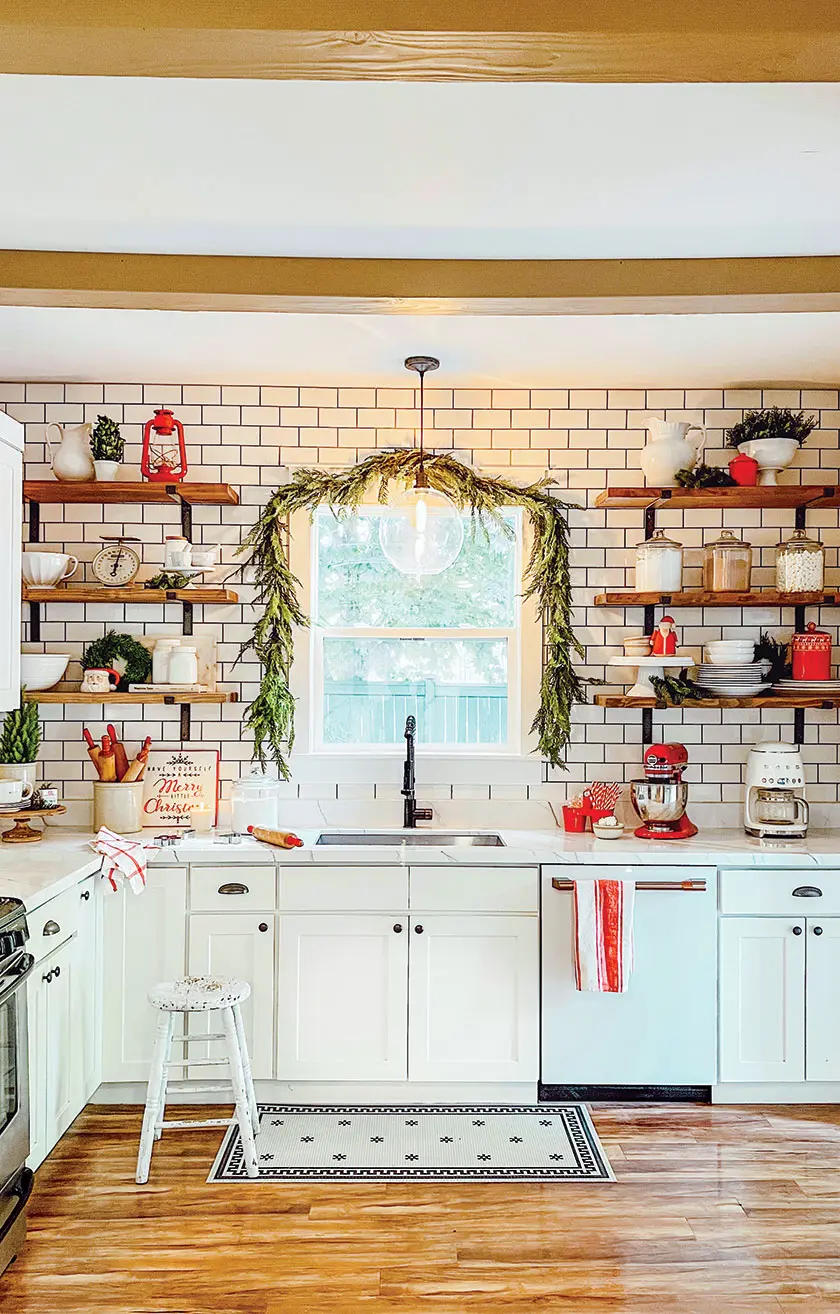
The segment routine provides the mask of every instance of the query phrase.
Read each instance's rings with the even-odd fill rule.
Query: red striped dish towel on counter
[[[581,991],[620,993],[627,991],[633,964],[633,918],[635,891],[635,879],[591,879],[585,877],[574,879],[575,944],[574,949],[576,988]]]
[[[146,887],[147,853],[157,851],[157,845],[129,839],[102,826],[89,847],[102,856],[101,874],[109,883],[115,892],[126,879],[134,894],[140,894]]]

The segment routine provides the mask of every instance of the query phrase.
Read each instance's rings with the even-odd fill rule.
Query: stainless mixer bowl
[[[679,821],[685,813],[688,797],[688,785],[680,780],[662,781],[664,780],[641,779],[630,782],[630,795],[633,806],[641,820],[646,823],[669,822]]]

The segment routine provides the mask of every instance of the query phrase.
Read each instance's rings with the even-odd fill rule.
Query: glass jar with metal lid
[[[824,581],[825,550],[821,541],[807,538],[804,530],[796,529],[790,539],[780,542],[776,550],[776,589],[785,593],[822,591]]]
[[[731,530],[723,530],[719,538],[705,545],[703,557],[703,589],[710,592],[745,592],[749,590],[752,564],[752,549],[750,544],[740,539]]]
[[[637,592],[674,593],[682,589],[683,549],[681,544],[666,537],[664,531],[656,530],[650,538],[637,545],[635,551],[635,588]]]

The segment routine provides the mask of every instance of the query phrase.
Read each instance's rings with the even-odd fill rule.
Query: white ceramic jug
[[[94,480],[95,469],[90,447],[91,424],[87,423],[74,426],[61,426],[54,422],[47,425],[45,436],[50,452],[53,472],[57,480],[66,482]],[[54,429],[58,431],[58,442],[54,452],[49,432]]]
[[[640,453],[639,462],[648,483],[655,486],[670,487],[676,486],[676,475],[678,471],[692,468],[701,456],[705,440],[705,428],[686,422],[668,422],[655,417],[649,417],[647,425],[650,436],[649,442]],[[702,436],[693,440],[687,435],[694,429]]]

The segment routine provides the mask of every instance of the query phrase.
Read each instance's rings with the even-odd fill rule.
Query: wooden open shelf
[[[594,600],[595,606],[642,606],[693,607],[749,607],[754,606],[777,607],[822,606],[837,605],[839,593],[833,592],[782,593],[773,589],[743,592],[712,592],[698,589],[669,593],[614,591],[597,595]]]
[[[840,506],[840,486],[822,485],[779,485],[771,487],[740,487],[717,489],[693,489],[644,487],[609,487],[597,495],[595,506],[605,508],[636,508],[643,510],[650,506],[675,509],[793,509],[805,506],[826,507]]]
[[[238,603],[238,593],[223,587],[199,586],[192,588],[170,590],[160,589],[146,589],[141,586],[111,587],[100,585],[85,584],[50,587],[23,586],[23,601],[42,603],[154,603],[177,602],[195,604],[213,604]]]
[[[179,502],[192,506],[239,505],[239,495],[231,485],[193,482],[186,481],[172,484],[149,482],[100,482],[96,481],[62,482],[55,480],[36,481],[26,480],[23,486],[23,500],[43,504],[73,504],[92,503],[107,504],[126,503],[160,504]]]
[[[58,704],[88,704],[92,705],[129,704],[151,704],[174,705],[206,703],[215,704],[238,702],[238,694],[218,691],[208,692],[160,693],[145,693],[137,692],[106,694],[91,694],[72,689],[58,689],[44,692],[26,692],[25,699],[30,702]]]
[[[685,708],[777,708],[781,709],[800,708],[835,708],[840,706],[840,692],[836,695],[824,695],[768,694],[750,697],[711,697],[698,700],[688,700],[676,706],[655,699],[603,694],[594,695],[594,703],[598,706],[616,708],[657,708],[661,710],[681,710]]]

